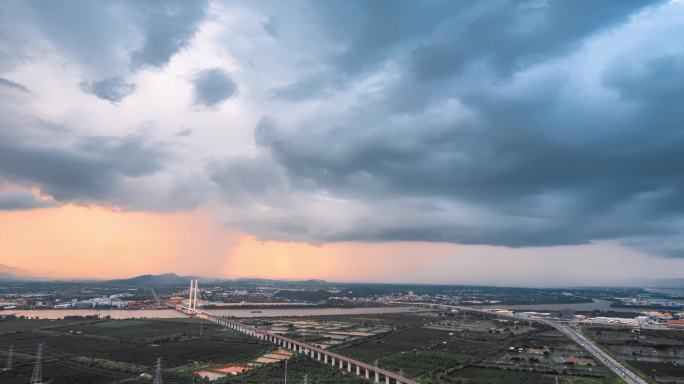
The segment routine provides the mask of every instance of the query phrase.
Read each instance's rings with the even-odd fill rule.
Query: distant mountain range
[[[228,279],[197,276],[180,276],[174,273],[167,273],[157,275],[147,274],[125,279],[108,280],[103,282],[109,284],[123,286],[175,286],[189,284],[190,279],[199,279],[204,284],[218,283],[231,281],[246,285],[257,285],[275,283],[288,285],[288,283],[299,284],[304,284],[314,286],[325,285],[329,283],[324,280],[318,280],[314,279],[303,281],[287,281],[253,278]]]
[[[167,273],[156,275],[148,274],[125,279],[108,280],[105,283],[116,285],[129,286],[160,286],[179,285],[189,283],[190,277],[183,277],[173,273]]]
[[[11,267],[0,263],[0,281],[10,281],[33,280],[39,280],[40,278],[34,276],[28,271],[17,268]]]
[[[247,285],[274,284],[272,283],[285,284],[306,284],[314,287],[331,284],[329,281],[313,279],[300,281],[277,280],[254,278],[229,279],[189,276],[180,276],[174,273],[167,273],[163,274],[147,274],[124,279],[102,280],[63,279],[66,281],[95,282],[120,286],[176,286],[188,284],[191,279],[198,278],[205,284],[216,282],[216,283],[232,281]],[[642,278],[624,280],[618,283],[609,285],[615,287],[663,288],[680,289],[684,289],[684,278],[662,279],[648,279]],[[29,271],[2,264],[0,264],[0,281],[45,281],[51,279],[35,275]]]
[[[174,273],[154,274],[147,274],[129,278],[105,280],[83,279],[52,279],[38,276],[28,271],[2,264],[0,264],[0,281],[69,281],[85,283],[97,283],[121,286],[144,286],[148,287],[175,286],[189,284],[190,279],[200,279],[204,284],[216,282],[220,282],[233,281],[248,285],[253,285],[275,283],[285,284],[290,283],[300,284],[319,285],[327,284],[325,280],[287,281],[274,280],[255,278],[227,279],[196,276],[180,276]]]

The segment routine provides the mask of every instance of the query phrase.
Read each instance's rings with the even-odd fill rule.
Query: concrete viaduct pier
[[[233,319],[215,315],[205,311],[196,309],[192,307],[176,306],[176,309],[184,313],[201,318],[231,329],[271,343],[276,346],[304,355],[321,363],[330,365],[348,373],[371,380],[375,383],[394,384],[420,384],[398,373],[380,368],[309,344],[289,338],[251,326],[245,325]]]

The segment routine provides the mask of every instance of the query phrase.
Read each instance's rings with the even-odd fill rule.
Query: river
[[[274,309],[218,309],[206,311],[214,314],[241,318],[256,317],[288,317],[311,316],[380,314],[404,313],[416,310],[411,307],[364,307],[360,308],[308,308]],[[102,317],[109,316],[114,319],[153,318],[182,318],[186,316],[172,309],[158,310],[113,310],[79,309],[64,310],[60,309],[45,309],[43,310],[10,310],[0,311],[1,315],[13,314],[30,318],[53,319],[60,319],[66,316],[87,316],[98,315]]]

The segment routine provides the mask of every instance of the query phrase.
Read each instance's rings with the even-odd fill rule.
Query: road
[[[533,321],[553,327],[574,341],[581,346],[612,371],[619,377],[628,384],[649,384],[647,382],[631,371],[600,348],[578,330],[568,326],[561,322],[539,317],[527,317],[523,319]],[[426,303],[396,302],[390,302],[391,304],[414,305],[433,308],[454,309],[464,311],[482,313],[521,320],[521,318],[511,316],[497,313],[487,309],[462,306]]]

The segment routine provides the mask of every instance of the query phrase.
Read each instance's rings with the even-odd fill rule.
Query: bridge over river
[[[302,354],[324,364],[328,364],[348,373],[364,377],[369,380],[379,383],[383,380],[385,384],[417,384],[419,383],[402,375],[402,374],[380,368],[376,366],[311,345],[304,342],[285,337],[279,334],[267,331],[258,327],[250,326],[231,318],[213,314],[197,308],[197,281],[195,280],[190,289],[190,299],[187,306],[181,305],[175,306],[176,310],[191,316],[201,318],[243,333],[291,351]]]

